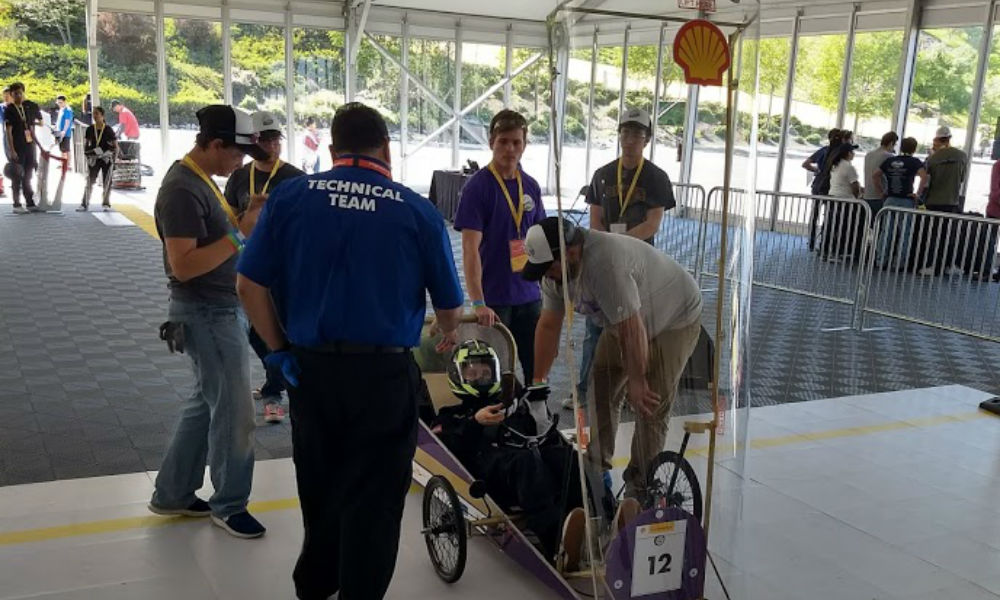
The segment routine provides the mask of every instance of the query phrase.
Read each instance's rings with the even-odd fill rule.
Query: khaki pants
[[[649,342],[647,378],[650,388],[660,396],[661,403],[652,416],[636,413],[635,430],[632,437],[630,461],[625,471],[626,494],[634,496],[646,488],[646,468],[655,456],[664,449],[670,412],[682,373],[697,344],[701,329],[700,317],[695,323],[679,329],[663,331]],[[600,459],[602,470],[611,470],[615,449],[615,442],[627,380],[624,357],[617,337],[606,328],[598,343],[592,370],[594,395],[590,410],[590,421],[592,428],[596,423],[597,431],[590,436],[597,447],[589,449],[594,460]]]

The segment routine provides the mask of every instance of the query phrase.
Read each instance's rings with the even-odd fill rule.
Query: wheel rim
[[[455,508],[451,504],[449,496],[443,487],[436,486],[431,495],[429,517],[427,527],[430,531],[426,535],[427,544],[434,555],[435,566],[442,574],[449,575],[455,571],[458,562],[459,542],[456,531],[455,514]]]
[[[670,480],[674,471],[677,467],[677,463],[670,461],[666,461],[659,464],[654,472],[653,479],[655,489],[649,490],[658,502],[666,506],[676,506],[681,508],[692,515],[698,515],[694,501],[694,495],[691,484],[683,470],[679,472],[670,497],[666,495]]]

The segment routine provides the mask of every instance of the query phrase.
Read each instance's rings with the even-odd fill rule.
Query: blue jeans
[[[909,262],[909,241],[912,216],[906,215],[900,219],[900,225],[896,225],[896,214],[889,213],[883,222],[883,227],[879,235],[876,265],[879,267],[894,268],[905,271]],[[884,208],[895,207],[915,209],[915,202],[912,198],[898,197],[888,197],[883,204]],[[895,239],[895,247],[890,247],[890,242]]]
[[[168,315],[170,321],[183,324],[185,351],[191,360],[195,378],[194,392],[183,402],[180,418],[156,479],[152,504],[165,508],[188,507],[195,499],[195,491],[202,487],[206,462],[210,468],[210,475],[215,491],[208,501],[214,515],[223,518],[245,511],[250,493],[254,466],[254,409],[250,388],[250,372],[246,318],[239,305],[221,306],[171,300]]]
[[[585,318],[585,336],[583,342],[581,354],[581,365],[577,387],[577,391],[580,405],[582,407],[587,405],[587,395],[591,371],[596,348],[603,331],[603,328],[593,323],[591,319]]]

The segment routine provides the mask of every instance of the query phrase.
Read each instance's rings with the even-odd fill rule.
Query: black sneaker
[[[223,529],[232,536],[245,539],[261,537],[266,532],[266,528],[246,511],[229,516],[223,519],[214,515],[210,516],[213,523]]]
[[[211,509],[206,501],[197,498],[192,504],[185,508],[179,508],[175,509],[159,507],[150,502],[147,506],[150,511],[156,514],[163,515],[178,515],[192,517],[206,517],[211,515]]]

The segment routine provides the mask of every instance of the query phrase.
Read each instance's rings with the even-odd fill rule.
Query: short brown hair
[[[916,139],[912,137],[908,137],[903,139],[900,145],[900,149],[901,153],[906,154],[912,154],[916,152],[918,145],[918,143]]]
[[[525,140],[527,140],[528,126],[526,119],[518,112],[508,109],[504,109],[497,113],[491,120],[489,128],[489,137],[492,142],[497,134],[518,129],[523,130]]]
[[[882,136],[881,141],[881,146],[887,146],[891,144],[895,144],[899,139],[898,135],[894,132],[890,131]]]

